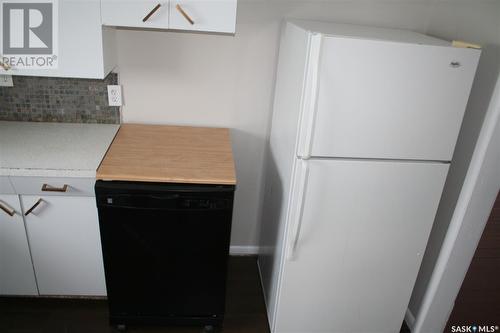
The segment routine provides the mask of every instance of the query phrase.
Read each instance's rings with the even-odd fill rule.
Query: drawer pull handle
[[[11,68],[11,66],[9,64],[2,61],[0,61],[0,67],[1,67],[6,71],[10,70]]]
[[[142,21],[144,22],[148,21],[151,16],[161,7],[161,4],[157,4],[143,19]]]
[[[194,25],[195,22],[194,21],[183,9],[178,3],[176,6],[176,8],[188,22],[192,25]]]
[[[0,202],[0,209],[4,211],[7,214],[11,216],[14,216],[15,212],[14,209],[13,209],[3,202]]]
[[[67,192],[68,186],[66,183],[62,188],[53,187],[47,184],[43,184],[41,191],[46,192]]]
[[[41,197],[31,208],[26,211],[25,216],[27,216],[35,210],[40,204],[40,202],[41,204],[43,200]]]

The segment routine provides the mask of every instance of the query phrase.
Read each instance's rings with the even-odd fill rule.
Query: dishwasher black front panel
[[[98,208],[110,314],[111,324],[160,323],[170,324],[220,325],[223,319],[225,304],[225,291],[234,190],[234,186],[215,186],[97,181],[96,194]]]

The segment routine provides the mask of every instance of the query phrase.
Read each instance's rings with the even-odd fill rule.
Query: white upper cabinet
[[[1,39],[3,43],[0,52],[0,75],[15,75],[104,79],[116,65],[115,27],[126,27],[183,30],[228,33],[235,33],[237,0],[166,0],[160,1],[138,0],[59,0],[53,2],[55,10],[45,17],[42,11],[32,10],[23,3],[17,3],[11,0],[0,0],[0,17],[8,17],[10,24],[0,24],[0,36],[10,36]],[[41,67],[32,60],[37,53],[32,50],[24,51],[28,43],[39,51],[43,48],[54,48],[47,57],[40,57],[46,62],[56,62],[57,66],[47,66]],[[42,22],[51,22],[53,32],[50,47],[44,44],[44,38],[47,34],[46,30],[36,31]],[[27,66],[20,65],[18,60],[11,64],[4,60],[12,56],[21,57],[34,63]],[[12,49],[6,50],[3,44],[7,43],[19,53],[12,53]],[[25,23],[23,14],[29,12],[29,20]],[[14,31],[2,31],[5,25]],[[3,61],[8,63],[9,66],[4,66]],[[38,6],[36,0],[33,6]]]
[[[227,33],[235,33],[237,0],[176,0],[158,1],[136,0],[101,0],[101,5],[102,25],[107,26],[149,28],[181,30]]]
[[[169,25],[169,1],[131,0],[101,0],[101,6],[102,24],[106,26],[138,27],[143,28],[149,28],[168,29]]]
[[[170,0],[170,29],[213,32],[230,33],[235,33],[237,0]]]
[[[60,0],[54,3],[57,4],[57,15],[53,23],[54,31],[53,37],[56,47],[57,67],[50,69],[23,69],[13,64],[12,68],[6,71],[0,66],[0,74],[36,76],[89,78],[103,79],[115,67],[115,53],[114,30],[109,28],[103,28],[101,24],[101,15],[100,0]],[[0,0],[2,11],[6,1]],[[7,57],[4,47],[1,51],[3,56]],[[19,26],[16,31],[23,31]],[[3,29],[0,24],[0,30]]]

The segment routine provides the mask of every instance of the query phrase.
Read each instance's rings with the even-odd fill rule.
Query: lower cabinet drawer
[[[10,182],[9,177],[5,176],[0,176],[0,194],[15,194],[15,192]]]
[[[35,195],[52,196],[95,196],[94,192],[95,178],[76,178],[42,177],[9,177],[16,193],[21,194]]]

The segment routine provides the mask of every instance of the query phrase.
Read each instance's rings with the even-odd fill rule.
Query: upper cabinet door
[[[47,28],[52,34],[37,35],[25,29],[24,34],[21,28],[29,8],[22,7],[23,3],[16,4],[22,8],[11,8],[5,5],[13,5],[12,1],[8,2],[0,0],[0,10],[4,16],[9,18],[11,24],[7,28],[16,29],[18,40],[10,40],[10,45],[20,49],[15,51],[2,49],[0,54],[11,60],[11,68],[6,71],[0,66],[0,75],[40,76],[47,77],[59,77],[92,78],[103,79],[115,67],[114,34],[113,29],[101,28],[100,0],[61,0],[53,2],[54,11],[57,15],[49,11],[41,11],[40,17],[34,16],[46,23]],[[2,35],[4,26],[0,23],[0,35]],[[50,51],[48,55],[38,55],[38,51],[42,53]],[[17,53],[12,56],[7,52]],[[54,14],[53,18],[49,13]]]
[[[229,33],[235,33],[237,0],[170,0],[170,29]]]
[[[144,28],[149,28],[168,29],[169,25],[169,1],[131,0],[101,0],[101,6],[102,24],[109,26],[135,27]]]
[[[321,43],[321,50],[316,60],[318,68],[315,110],[316,116],[309,125],[312,140],[309,144],[311,156],[433,160],[450,161],[452,156],[480,55],[479,50],[439,46],[332,37],[324,37]]]

